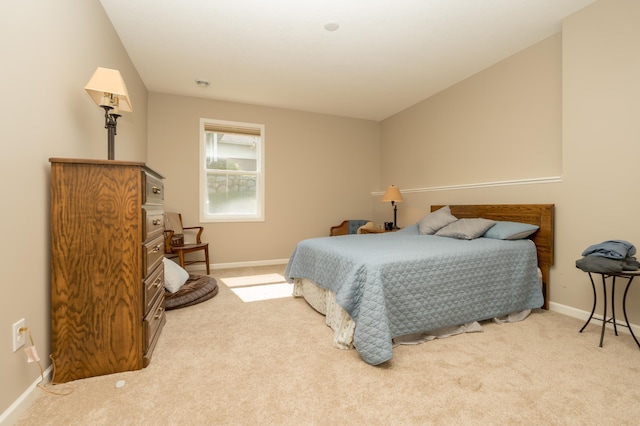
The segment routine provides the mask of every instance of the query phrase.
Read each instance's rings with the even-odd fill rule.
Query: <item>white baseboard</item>
[[[590,312],[581,310],[568,306],[549,301],[549,310],[556,312],[585,321],[589,318]],[[640,326],[631,323],[630,325],[636,337],[640,338]],[[626,324],[624,321],[624,316],[622,312],[618,312],[616,316],[617,324]],[[626,327],[618,327],[618,331],[622,331],[623,333],[630,334],[628,329]],[[593,316],[596,319],[602,320],[603,316],[596,311]],[[607,327],[613,329],[613,324],[608,322]],[[597,321],[597,325],[601,325],[600,321]],[[607,315],[611,315],[609,311]]]
[[[40,390],[36,387],[43,379],[45,384],[51,380],[51,374],[53,370],[53,366],[50,366],[43,372],[44,378],[39,377],[21,394],[19,398],[0,415],[0,424],[5,425],[10,425],[15,424],[33,402],[38,398],[39,394],[33,390]]]
[[[575,318],[581,319],[586,321],[590,313],[586,311],[581,310],[568,306],[560,304],[553,302],[549,302],[549,310],[556,312]]]
[[[263,266],[282,265],[288,263],[289,259],[277,259],[257,261],[238,262],[224,263],[210,264],[210,268],[215,270],[216,269],[240,268],[245,267],[256,267]],[[187,271],[202,271],[206,270],[205,266],[197,264],[186,267]]]

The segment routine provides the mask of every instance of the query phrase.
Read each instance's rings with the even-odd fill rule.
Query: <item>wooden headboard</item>
[[[541,227],[529,238],[536,244],[539,267],[542,273],[544,303],[543,308],[548,310],[549,280],[549,267],[554,264],[554,204],[491,204],[489,205],[450,205],[451,213],[458,218],[476,218],[480,217],[495,220],[509,221],[533,224]],[[443,207],[443,205],[435,205],[430,207],[432,212]]]

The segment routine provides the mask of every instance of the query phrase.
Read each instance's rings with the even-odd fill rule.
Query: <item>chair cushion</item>
[[[362,226],[366,225],[368,222],[368,220],[349,220],[349,231],[348,229],[349,234],[356,234],[358,229]]]

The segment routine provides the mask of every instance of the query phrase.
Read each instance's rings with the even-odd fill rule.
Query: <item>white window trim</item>
[[[261,222],[265,221],[265,152],[265,126],[261,124],[239,122],[200,118],[200,124],[199,193],[199,212],[200,222],[204,223],[225,222]],[[205,141],[205,124],[209,124],[232,128],[232,127],[251,128],[258,129],[261,135],[260,142],[260,147],[257,160],[257,167],[258,183],[256,193],[257,198],[256,203],[259,210],[254,214],[212,215],[207,212],[207,202],[208,198],[207,183]]]

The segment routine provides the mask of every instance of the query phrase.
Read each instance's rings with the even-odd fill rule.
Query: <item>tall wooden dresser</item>
[[[165,321],[164,304],[163,233],[164,229],[163,208],[164,191],[162,177],[142,163],[132,162],[51,158],[51,320],[52,356],[55,367],[54,382],[61,383],[83,378],[140,369],[148,365]]]

